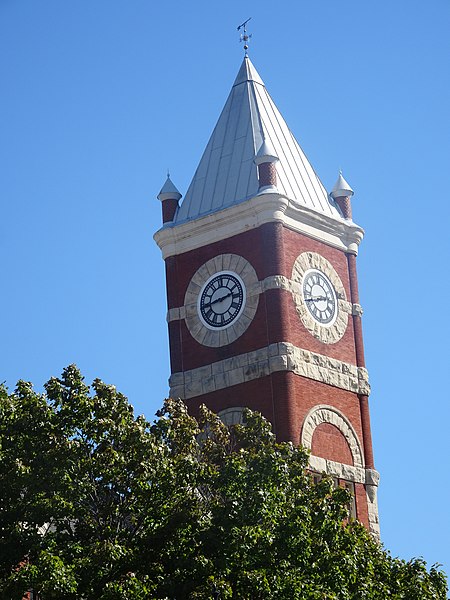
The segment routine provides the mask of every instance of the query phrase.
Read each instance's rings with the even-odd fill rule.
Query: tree
[[[390,556],[359,523],[347,520],[348,493],[325,477],[316,485],[306,470],[308,457],[304,449],[276,441],[266,420],[247,410],[245,425],[226,427],[218,417],[203,407],[198,420],[189,415],[182,401],[166,400],[155,424],[135,416],[126,398],[113,387],[96,379],[89,389],[77,368],[71,365],[45,385],[46,394],[37,394],[29,383],[19,382],[15,393],[0,390],[0,596],[6,600],[20,598],[29,587],[38,591],[40,599],[132,600],[155,599],[315,599],[378,599],[439,600],[447,597],[446,577],[435,565],[429,570],[420,558],[407,562]]]

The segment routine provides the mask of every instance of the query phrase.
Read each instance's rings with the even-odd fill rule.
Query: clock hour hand
[[[232,294],[231,290],[230,292],[212,301],[207,304],[205,302],[204,307],[206,308],[224,300],[232,295]]]
[[[313,297],[305,298],[305,301],[314,301],[312,302],[319,301],[326,301],[328,298],[325,296],[315,296],[317,297]]]

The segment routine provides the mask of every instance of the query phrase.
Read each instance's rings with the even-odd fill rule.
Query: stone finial
[[[171,180],[169,175],[168,175],[165,183],[159,193],[157,197],[162,203],[162,213],[163,223],[169,222],[173,221],[176,211],[178,207],[178,201],[181,199],[182,195],[178,190]]]
[[[257,153],[254,159],[254,163],[258,166],[258,170],[259,190],[272,188],[276,189],[277,182],[276,167],[275,163],[280,161],[269,141],[264,140]]]
[[[342,211],[343,215],[346,219],[351,219],[352,217],[351,203],[350,199],[354,192],[348,183],[342,175],[342,172],[340,172],[337,180],[330,194],[330,195],[336,202]]]

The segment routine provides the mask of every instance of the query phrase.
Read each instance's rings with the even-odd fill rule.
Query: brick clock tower
[[[377,536],[379,532],[376,492],[379,476],[374,468],[368,403],[369,385],[365,365],[355,257],[364,231],[352,221],[350,198],[354,193],[341,174],[329,195],[272,100],[250,59],[246,55],[182,204],[181,195],[168,177],[158,197],[162,204],[163,227],[153,236],[161,249],[166,267],[171,372],[170,395],[183,398],[194,413],[203,402],[229,423],[240,421],[244,406],[261,412],[272,424],[277,438],[305,446],[311,450],[310,469],[319,474],[325,471],[354,492],[353,513]]]

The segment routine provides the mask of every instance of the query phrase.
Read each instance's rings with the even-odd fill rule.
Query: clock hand
[[[312,302],[318,301],[322,301],[320,300],[326,301],[328,298],[325,296],[315,296],[317,297],[313,297],[305,298],[305,301],[314,301]]]
[[[205,309],[206,308],[212,305],[222,301],[232,295],[232,293],[231,291],[225,295],[215,299],[207,304],[204,304]]]

